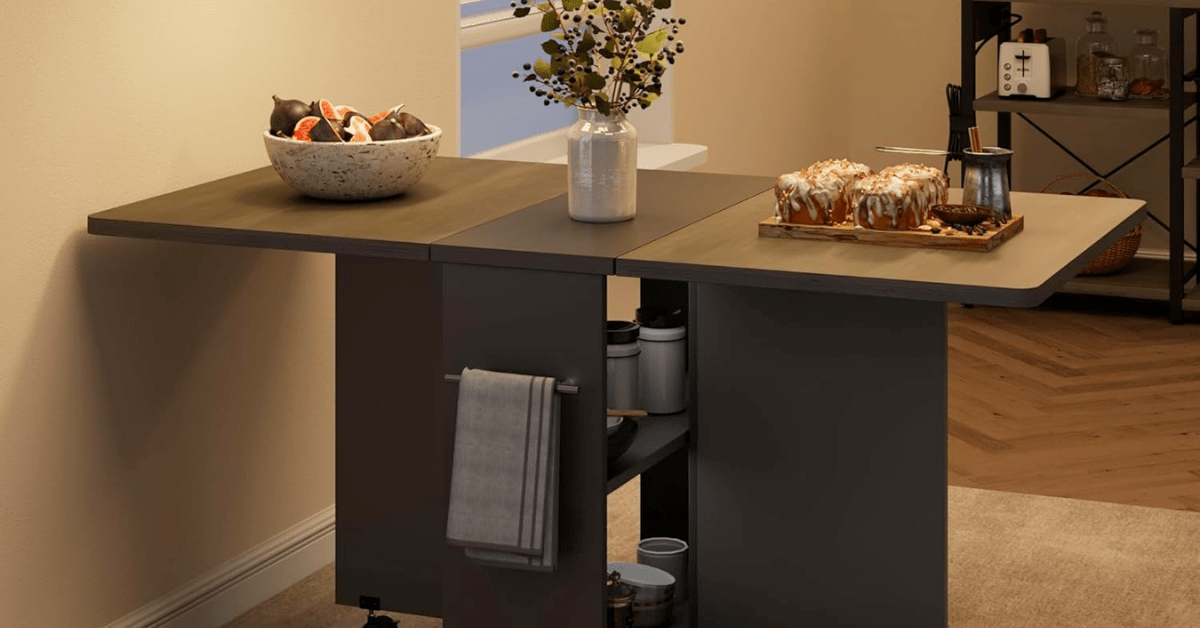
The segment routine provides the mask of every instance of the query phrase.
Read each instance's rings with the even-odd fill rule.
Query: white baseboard
[[[1159,260],[1170,260],[1169,251],[1165,249],[1154,249],[1140,248],[1137,253],[1137,257]],[[1196,255],[1189,250],[1185,249],[1184,256],[1184,260],[1192,261],[1196,260]]]
[[[334,561],[335,507],[330,506],[302,522],[160,598],[109,624],[106,628],[218,628]]]

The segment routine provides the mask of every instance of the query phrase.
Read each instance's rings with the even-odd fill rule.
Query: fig
[[[273,135],[288,137],[292,136],[297,122],[303,118],[309,116],[310,106],[298,100],[282,100],[276,94],[272,96],[275,105],[270,117],[270,130]]]
[[[343,126],[339,122],[321,117],[308,133],[312,141],[323,142],[343,142],[343,135],[344,131]]]
[[[383,141],[404,139],[408,136],[403,125],[397,119],[390,117],[386,117],[370,128],[370,139],[377,141]]]
[[[367,118],[356,112],[347,117],[349,123],[344,129],[350,134],[346,141],[351,142],[367,142],[371,140],[370,132],[372,128]]]
[[[384,119],[397,113],[402,108],[406,105],[401,104],[378,113],[370,117],[369,120],[373,125]]]
[[[337,113],[333,105],[327,100],[322,99],[316,102],[316,113],[312,115],[319,115],[332,122],[340,122],[341,118]]]
[[[343,122],[343,124],[348,124],[347,116],[352,113],[358,113],[353,107],[342,105],[333,107],[337,121]]]
[[[411,137],[422,136],[430,131],[423,122],[415,116],[406,112],[404,113],[399,113],[394,117],[404,128],[407,136]]]
[[[312,141],[311,134],[312,129],[320,122],[322,122],[322,118],[315,116],[308,116],[299,120],[295,125],[293,139],[301,141]]]

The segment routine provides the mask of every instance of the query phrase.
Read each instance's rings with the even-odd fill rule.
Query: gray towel
[[[543,544],[544,549],[541,556],[531,556],[480,549],[467,548],[463,551],[467,557],[477,563],[490,566],[545,572],[551,572],[556,568],[557,548],[557,502],[559,483],[558,457],[560,438],[560,430],[558,406],[559,398],[556,394],[553,399],[554,409],[550,428],[551,436],[550,455],[546,482],[547,488],[546,509],[547,517],[543,528],[545,532]]]
[[[555,390],[556,381],[552,378],[464,369],[460,383],[446,540],[451,544],[472,548],[542,558],[546,550],[549,485],[551,464],[557,464],[557,451],[551,452],[554,436],[551,429],[557,418]]]

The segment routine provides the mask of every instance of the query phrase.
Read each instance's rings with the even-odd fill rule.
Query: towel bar
[[[574,385],[560,383],[556,385],[556,391],[560,394],[572,394],[570,395],[578,394],[579,387]],[[455,374],[447,374],[444,376],[446,381],[454,381],[456,382],[461,380],[461,375]]]

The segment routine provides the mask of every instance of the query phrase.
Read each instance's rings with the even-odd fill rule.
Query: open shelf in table
[[[634,443],[626,453],[608,464],[608,479],[606,485],[607,492],[611,493],[630,480],[688,444],[689,440],[689,412],[685,411],[669,415],[654,415],[638,419],[639,427]]]

